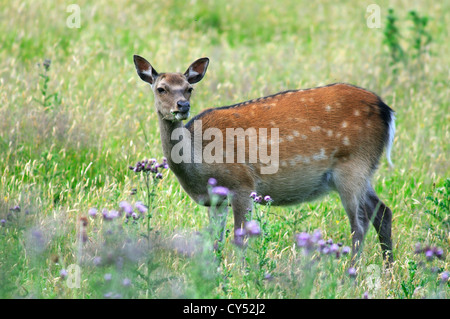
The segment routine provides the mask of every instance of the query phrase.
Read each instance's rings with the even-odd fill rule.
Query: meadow
[[[449,298],[450,190],[449,148],[450,134],[449,46],[450,2],[446,1],[376,1],[380,12],[380,27],[369,27],[367,4],[360,1],[240,1],[236,0],[98,1],[77,1],[70,9],[65,1],[1,1],[0,18],[0,298],[414,298]],[[159,169],[135,172],[136,162],[153,158],[164,164],[158,125],[151,89],[138,78],[133,62],[133,53],[146,57],[159,72],[183,72],[195,59],[206,56],[211,60],[206,77],[197,85],[191,101],[193,116],[205,108],[227,105],[287,90],[320,86],[336,82],[351,83],[377,93],[396,113],[396,134],[392,151],[393,169],[384,156],[372,181],[377,194],[393,210],[394,265],[385,269],[375,229],[369,229],[359,261],[353,268],[345,248],[351,245],[350,225],[337,193],[313,202],[285,208],[255,205],[254,217],[258,231],[240,244],[233,240],[233,220],[229,212],[224,242],[218,244],[208,231],[210,223],[207,209],[194,203],[184,192],[172,172],[161,165]],[[306,249],[299,238],[310,240],[314,249]]]

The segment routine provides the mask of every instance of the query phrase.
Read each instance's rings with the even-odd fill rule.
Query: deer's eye
[[[191,87],[187,89],[187,91],[190,95],[192,93],[194,89]]]
[[[157,89],[158,93],[162,94],[166,92],[166,90],[164,88],[160,87],[158,88]]]

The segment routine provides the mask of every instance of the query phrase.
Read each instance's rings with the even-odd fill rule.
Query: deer
[[[198,204],[209,207],[220,204],[211,202],[208,181],[212,178],[230,191],[229,201],[233,214],[235,231],[242,229],[248,212],[253,208],[251,193],[270,195],[272,206],[287,206],[315,200],[333,191],[338,193],[350,223],[352,246],[352,260],[357,259],[370,223],[374,226],[380,243],[383,259],[390,264],[393,260],[391,231],[392,225],[392,211],[378,197],[372,185],[371,179],[378,166],[384,150],[391,167],[391,152],[395,131],[395,112],[374,93],[354,85],[343,83],[337,83],[311,88],[285,91],[232,105],[209,108],[199,113],[184,124],[189,117],[191,108],[190,100],[195,84],[203,79],[209,64],[209,57],[201,58],[192,63],[184,73],[160,73],[143,57],[134,54],[134,62],[138,76],[152,87],[154,103],[158,119],[163,153],[170,169],[175,175],[185,192]],[[253,142],[263,135],[262,129],[277,129],[266,142],[277,154],[276,167],[269,172],[262,173],[268,165],[265,159],[249,161],[249,156],[239,159],[228,154],[225,147],[216,149],[216,155],[225,159],[215,161],[199,160],[194,157],[208,145],[205,140],[198,141],[198,137],[212,130],[225,136],[229,128],[242,128],[246,136],[236,137],[249,143],[234,143],[234,151],[239,145],[249,152]],[[173,152],[181,140],[194,142],[186,145],[186,160],[180,161]]]

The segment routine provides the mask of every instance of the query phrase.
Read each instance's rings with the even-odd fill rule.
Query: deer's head
[[[190,111],[190,99],[193,89],[192,85],[200,81],[205,75],[209,62],[209,58],[202,58],[197,60],[191,64],[184,74],[180,73],[158,73],[147,60],[137,55],[134,55],[134,61],[138,75],[144,81],[150,84],[154,93],[156,109],[163,119],[171,121],[180,121],[185,120],[189,117]]]

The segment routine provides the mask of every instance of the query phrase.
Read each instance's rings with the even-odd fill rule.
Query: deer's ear
[[[151,84],[152,85],[157,77],[158,75],[157,71],[155,70],[147,60],[140,56],[136,55],[134,55],[134,62],[137,72],[139,76],[142,80]]]
[[[206,72],[209,63],[209,59],[205,57],[206,58],[201,58],[197,60],[189,66],[189,67],[184,74],[186,77],[189,83],[193,84],[199,82],[204,76]]]

